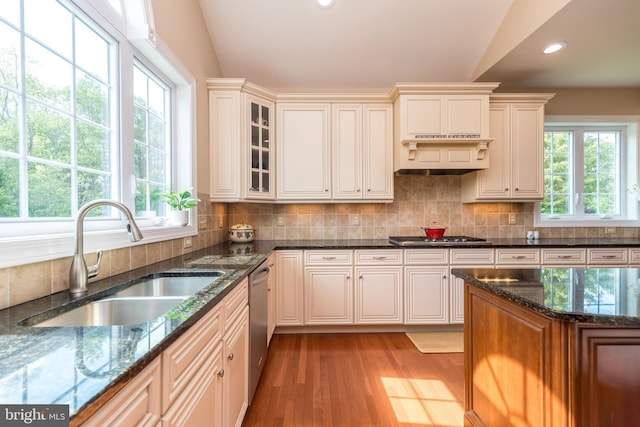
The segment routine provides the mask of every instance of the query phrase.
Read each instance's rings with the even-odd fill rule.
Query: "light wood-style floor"
[[[330,427],[365,426],[463,426],[464,387],[463,354],[421,354],[403,333],[368,333],[364,334],[306,334],[274,335],[265,367],[256,394],[242,426],[326,426]]]

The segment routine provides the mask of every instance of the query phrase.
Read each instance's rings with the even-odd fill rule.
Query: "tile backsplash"
[[[392,235],[421,235],[421,226],[430,226],[434,220],[441,227],[447,227],[446,234],[493,238],[524,238],[527,230],[533,230],[533,203],[461,203],[461,176],[396,176],[393,203],[290,204],[236,203],[228,206],[228,224],[248,223],[256,227],[256,238],[265,240],[326,239],[384,239]],[[604,237],[604,228],[538,228],[541,237]],[[609,237],[638,237],[637,227],[616,228],[616,233],[605,235]],[[515,215],[515,224],[509,224],[509,217]]]
[[[533,203],[492,203],[462,204],[461,199],[461,178],[457,176],[397,176],[395,180],[395,194],[393,203],[286,204],[264,203],[211,203],[207,194],[197,194],[201,201],[198,207],[199,235],[192,237],[192,247],[184,250],[182,239],[138,245],[104,252],[100,275],[94,281],[210,246],[228,240],[228,226],[242,222],[252,224],[256,229],[256,238],[264,240],[335,239],[385,239],[391,235],[421,235],[420,227],[429,225],[435,220],[439,226],[447,227],[447,234],[494,238],[524,238],[526,231],[533,229]],[[0,269],[0,309],[12,306],[67,289],[71,256],[60,259],[10,267]],[[605,237],[604,228],[538,228],[541,237]],[[638,237],[638,227],[616,228],[616,234],[607,234],[606,237]],[[515,215],[515,224],[509,224],[509,215]],[[92,263],[94,255],[87,254],[87,263]]]

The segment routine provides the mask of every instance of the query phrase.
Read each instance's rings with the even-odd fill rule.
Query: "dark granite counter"
[[[275,249],[379,249],[400,248],[389,243],[387,239],[363,239],[359,240],[304,240],[258,241],[246,244],[221,244],[89,284],[89,294],[81,300],[72,300],[66,291],[0,311],[0,402],[7,404],[41,404],[56,403],[69,404],[72,418],[109,388],[128,380],[140,371],[215,305]],[[31,327],[26,319],[51,310],[62,312],[87,300],[99,299],[140,278],[161,272],[176,274],[186,273],[206,276],[212,270],[223,270],[225,274],[210,285],[172,310],[172,315],[136,325],[103,327]],[[550,306],[529,300],[502,286],[481,281],[467,270],[458,272],[482,286],[486,286],[499,294],[527,304],[542,312],[569,318],[581,317],[598,323],[619,322],[640,325],[633,299],[636,269],[606,269],[627,272],[627,281],[611,292],[618,297],[615,315],[602,311],[594,313],[584,308],[576,312],[574,304],[580,288],[567,282],[563,285],[534,280],[534,289],[542,285],[544,299],[554,302]],[[531,243],[524,239],[490,239],[485,245],[463,247],[640,247],[640,239],[545,239]],[[568,295],[563,306],[558,297],[560,288]],[[589,284],[586,288],[587,295],[597,291],[602,293],[602,288],[592,289]],[[517,274],[524,274],[527,270],[507,270]],[[605,304],[601,303],[598,310],[604,310]],[[572,269],[551,269],[558,272]],[[536,273],[544,278],[548,273]]]
[[[467,282],[554,319],[574,322],[600,324],[622,327],[640,327],[640,268],[602,268],[552,268],[530,269],[452,269],[452,274],[463,279]]]

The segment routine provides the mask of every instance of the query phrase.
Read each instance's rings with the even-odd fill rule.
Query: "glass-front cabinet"
[[[247,198],[261,198],[274,199],[273,187],[274,189],[273,180],[274,174],[272,169],[274,162],[273,163],[274,144],[272,143],[273,133],[272,127],[273,121],[274,103],[249,95],[247,95],[247,101],[250,117],[250,142],[249,146],[250,152],[250,160],[249,183]]]
[[[241,79],[216,78],[207,80],[209,96],[210,144],[210,196],[212,201],[229,202],[247,200],[275,200],[275,174],[273,169],[275,164],[274,124],[275,94],[265,89]]]

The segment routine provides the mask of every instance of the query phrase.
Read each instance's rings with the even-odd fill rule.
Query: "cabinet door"
[[[374,200],[392,200],[394,187],[393,172],[393,129],[392,104],[365,104],[363,110],[363,158],[362,162],[363,174],[363,193],[365,199]]]
[[[324,200],[331,199],[330,182],[330,149],[329,145],[330,133],[329,127],[330,113],[330,104],[307,104],[285,103],[277,105],[277,123],[278,146],[277,155],[277,199],[282,200]]]
[[[410,267],[405,267],[404,273],[405,277],[405,324],[445,324],[449,323],[448,267],[426,267],[412,266]]]
[[[510,109],[508,104],[492,104],[490,108],[490,135],[493,140],[489,145],[488,155],[490,164],[489,168],[477,171],[463,176],[463,201],[508,199],[510,194],[509,190],[510,182]]]
[[[247,180],[248,184],[247,199],[260,199],[273,200],[275,196],[275,174],[274,170],[275,162],[274,126],[275,122],[274,111],[274,103],[248,94],[246,98],[248,137],[248,173]]]
[[[399,324],[403,323],[402,267],[380,267],[368,266],[355,268],[356,285],[355,296],[355,318],[356,324]]]
[[[544,130],[544,106],[540,104],[530,104],[525,103],[511,105],[511,198],[517,200],[538,200],[543,198],[544,194],[543,172],[544,168],[543,152]]]
[[[353,324],[353,300],[352,267],[307,267],[305,271],[305,318],[306,324]]]
[[[363,159],[362,104],[341,104],[332,106],[332,155],[333,199],[360,199],[364,197],[362,177]]]
[[[161,411],[161,370],[159,358],[152,362],[97,412],[82,425],[91,427],[116,426],[146,426],[150,427],[157,426],[160,419]]]
[[[238,320],[228,328],[224,338],[223,385],[223,393],[224,398],[223,403],[223,425],[231,427],[240,427],[248,406],[248,381],[249,341],[248,307],[245,307],[244,312]]]
[[[294,250],[292,251],[277,251],[276,256],[276,282],[275,291],[276,313],[276,325],[304,325],[303,312],[303,282],[304,278],[303,265],[303,252]]]
[[[243,154],[241,107],[241,95],[239,91],[209,91],[209,122],[210,156],[209,160],[210,166],[210,191],[211,199],[215,201],[236,201],[243,198],[243,184],[241,180],[242,175],[240,171],[245,161]]]
[[[219,343],[214,351],[208,354],[206,361],[187,387],[165,413],[162,418],[162,427],[202,426],[223,427],[223,381],[224,375],[222,353],[222,343]]]

